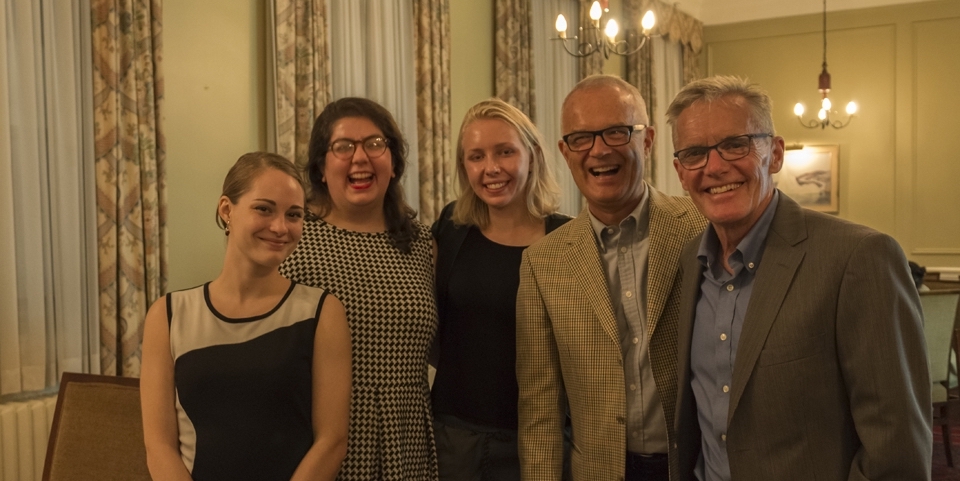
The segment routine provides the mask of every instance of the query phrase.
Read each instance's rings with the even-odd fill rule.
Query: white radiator
[[[42,475],[49,433],[51,428],[56,402],[56,395],[22,402],[11,402],[0,404],[0,481],[40,481]]]

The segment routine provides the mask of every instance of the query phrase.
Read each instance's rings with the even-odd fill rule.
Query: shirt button
[[[621,253],[625,253],[627,252],[627,248],[625,247],[621,247],[620,250]]]
[[[609,226],[606,230],[606,231],[608,234],[612,234],[614,232],[614,228],[610,227]]]
[[[636,337],[632,339],[632,341],[634,344],[638,344],[639,340],[637,337]]]
[[[640,435],[639,434],[637,431],[633,431],[632,434],[633,437],[636,438]]]
[[[726,434],[721,434],[721,440],[725,442],[726,440]]]
[[[720,340],[725,341],[727,339],[727,335],[725,333],[721,333],[720,338]]]
[[[729,391],[729,387],[728,385],[724,385],[722,388],[722,389],[724,393],[728,393]]]
[[[756,265],[752,262],[748,263],[748,269],[753,269],[755,266]]]
[[[734,286],[732,284],[728,284],[726,287],[726,290],[729,292],[734,290]]]
[[[636,386],[635,384],[631,384],[630,386],[630,390],[632,391],[636,390]]]
[[[626,290],[625,295],[628,298],[632,298],[632,294],[633,295],[631,291],[627,291]]]

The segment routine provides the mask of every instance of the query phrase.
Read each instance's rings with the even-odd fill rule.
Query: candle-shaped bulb
[[[601,17],[602,12],[601,7],[598,1],[594,1],[590,9],[589,14],[590,18],[595,21],[598,21]]]
[[[649,32],[654,26],[656,21],[655,16],[652,10],[648,10],[642,18],[641,23],[644,33]]]
[[[617,23],[614,19],[610,19],[607,24],[605,28],[605,33],[609,39],[611,43],[615,42],[616,35],[618,34],[619,28]]]

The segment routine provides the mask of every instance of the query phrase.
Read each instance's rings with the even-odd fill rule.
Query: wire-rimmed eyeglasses
[[[353,156],[358,145],[361,145],[368,158],[376,158],[382,155],[386,150],[389,144],[389,140],[379,135],[373,135],[360,140],[356,140],[343,138],[333,141],[329,146],[329,150],[336,157],[342,160],[350,160]]]
[[[753,149],[753,139],[771,137],[772,133],[753,133],[729,137],[711,146],[694,146],[674,152],[674,156],[683,167],[688,170],[697,170],[703,168],[706,164],[710,150],[716,150],[722,159],[726,161],[734,161],[746,157]]]
[[[562,139],[570,150],[576,152],[590,150],[594,145],[596,137],[601,136],[606,145],[612,147],[624,145],[630,142],[632,133],[636,131],[645,129],[647,126],[643,124],[625,125],[609,127],[605,129],[594,131],[573,132],[563,136]]]

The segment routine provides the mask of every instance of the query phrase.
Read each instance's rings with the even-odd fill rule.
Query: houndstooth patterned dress
[[[334,294],[345,306],[352,340],[353,381],[348,448],[337,479],[344,481],[393,480],[401,481],[438,480],[427,373],[427,353],[437,330],[437,312],[435,307],[431,236],[428,228],[418,222],[419,237],[412,245],[411,253],[404,255],[392,246],[386,233],[366,233],[343,230],[310,215],[305,221],[302,239],[298,247],[280,267],[281,273],[292,280],[311,286],[320,286]]]

